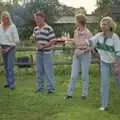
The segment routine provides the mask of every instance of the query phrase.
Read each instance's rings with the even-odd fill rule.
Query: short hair
[[[13,22],[12,21],[12,19],[9,12],[7,11],[3,11],[1,14],[1,20],[3,16],[7,16],[9,21],[10,26]],[[2,24],[2,21],[1,22]]]
[[[77,19],[78,23],[82,23],[80,24],[85,25],[87,20],[85,15],[81,14],[77,14],[79,15],[76,15],[76,21]]]
[[[100,26],[105,20],[108,26],[109,26],[111,31],[114,31],[116,28],[116,23],[115,22],[111,17],[107,16],[105,17],[103,17],[100,22]]]
[[[33,15],[38,16],[40,16],[44,18],[45,20],[46,17],[44,12],[39,10],[40,11],[38,11]]]

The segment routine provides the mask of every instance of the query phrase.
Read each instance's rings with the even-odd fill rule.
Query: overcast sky
[[[98,0],[59,0],[59,2],[70,6],[77,7],[77,8],[82,6],[83,7],[87,10],[87,13],[91,13],[96,7],[96,1]]]

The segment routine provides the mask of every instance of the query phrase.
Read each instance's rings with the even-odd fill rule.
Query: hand
[[[2,53],[5,54],[9,52],[10,48],[9,46],[8,48],[6,48],[2,49]]]
[[[86,48],[84,52],[87,53],[91,52],[95,49],[91,48],[87,48],[87,50]]]
[[[44,45],[45,45],[47,44],[43,44],[39,43],[41,44],[36,44],[36,47],[41,50],[42,50]]]
[[[114,62],[113,65],[113,70],[116,76],[117,75],[120,73],[120,64],[118,62]]]

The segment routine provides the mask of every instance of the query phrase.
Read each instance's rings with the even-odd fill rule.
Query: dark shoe
[[[52,94],[54,92],[52,91],[48,91],[48,94]]]
[[[34,93],[43,92],[43,90],[42,89],[38,89],[34,91]]]
[[[83,100],[87,99],[87,96],[83,96],[81,97]]]
[[[73,97],[71,96],[68,96],[64,97],[64,99],[71,99]]]
[[[15,87],[12,87],[9,89],[14,90],[15,90]]]
[[[9,88],[9,85],[4,85],[4,88]]]

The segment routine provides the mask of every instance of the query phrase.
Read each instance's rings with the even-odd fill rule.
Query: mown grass
[[[91,65],[90,74],[90,80],[89,95],[88,99],[84,100],[81,99],[81,78],[79,77],[78,83],[75,90],[73,97],[73,99],[69,100],[65,100],[63,99],[66,94],[66,91],[68,86],[70,73],[70,68],[61,66],[55,67],[55,74],[56,88],[57,88],[55,93],[50,95],[47,94],[47,85],[45,91],[42,93],[35,94],[34,92],[35,88],[35,73],[32,69],[27,71],[22,69],[15,68],[16,74],[16,89],[13,91],[3,88],[4,82],[4,74],[0,74],[0,120],[120,120],[120,94],[118,90],[116,89],[114,81],[112,77],[111,83],[110,98],[109,110],[104,112],[100,112],[98,109],[100,101],[100,86],[99,69],[98,65]],[[69,71],[69,72],[65,72],[65,71]]]

